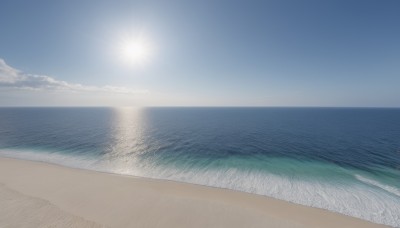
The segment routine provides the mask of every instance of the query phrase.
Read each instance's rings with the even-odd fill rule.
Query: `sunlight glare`
[[[122,61],[130,65],[142,65],[148,63],[152,54],[153,50],[153,48],[150,41],[149,40],[144,38],[145,37],[139,37],[135,39],[126,39],[122,42],[121,43],[119,49],[121,60]]]

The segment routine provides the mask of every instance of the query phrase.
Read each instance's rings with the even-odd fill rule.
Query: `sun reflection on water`
[[[112,139],[113,143],[110,147],[109,153],[106,154],[110,167],[114,172],[118,173],[134,175],[141,175],[140,170],[138,166],[139,162],[139,156],[146,152],[146,148],[148,147],[145,136],[146,127],[144,115],[144,110],[140,108],[122,107],[124,108],[117,108],[113,109],[114,114],[113,123],[113,130]]]

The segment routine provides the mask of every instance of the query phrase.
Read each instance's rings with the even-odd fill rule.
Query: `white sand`
[[[240,227],[288,227],[387,227],[358,219],[320,209],[308,207],[266,197],[228,190],[175,182],[123,176],[69,168],[42,163],[4,158],[0,158],[0,227],[130,227],[169,227],[173,228],[184,227],[227,227],[231,228]]]

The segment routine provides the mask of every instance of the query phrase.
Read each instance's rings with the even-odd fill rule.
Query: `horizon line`
[[[34,105],[30,106],[0,106],[0,108],[348,108],[381,109],[400,109],[400,107],[390,106],[238,106],[226,106],[222,105],[218,106],[214,105],[206,106],[194,106],[176,105],[168,106],[164,105],[156,106],[93,106],[89,105],[85,106],[81,105],[75,105],[67,106],[69,105],[61,106],[39,106]]]

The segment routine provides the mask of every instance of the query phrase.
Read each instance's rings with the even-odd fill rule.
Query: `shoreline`
[[[305,206],[269,197],[226,189],[173,181],[130,176],[68,167],[42,162],[0,157],[0,203],[7,206],[0,210],[0,225],[14,225],[18,222],[22,224],[50,224],[63,227],[79,226],[91,227],[224,227],[389,227],[323,209]],[[46,218],[42,217],[50,212],[55,215]],[[14,216],[5,216],[10,214]]]

